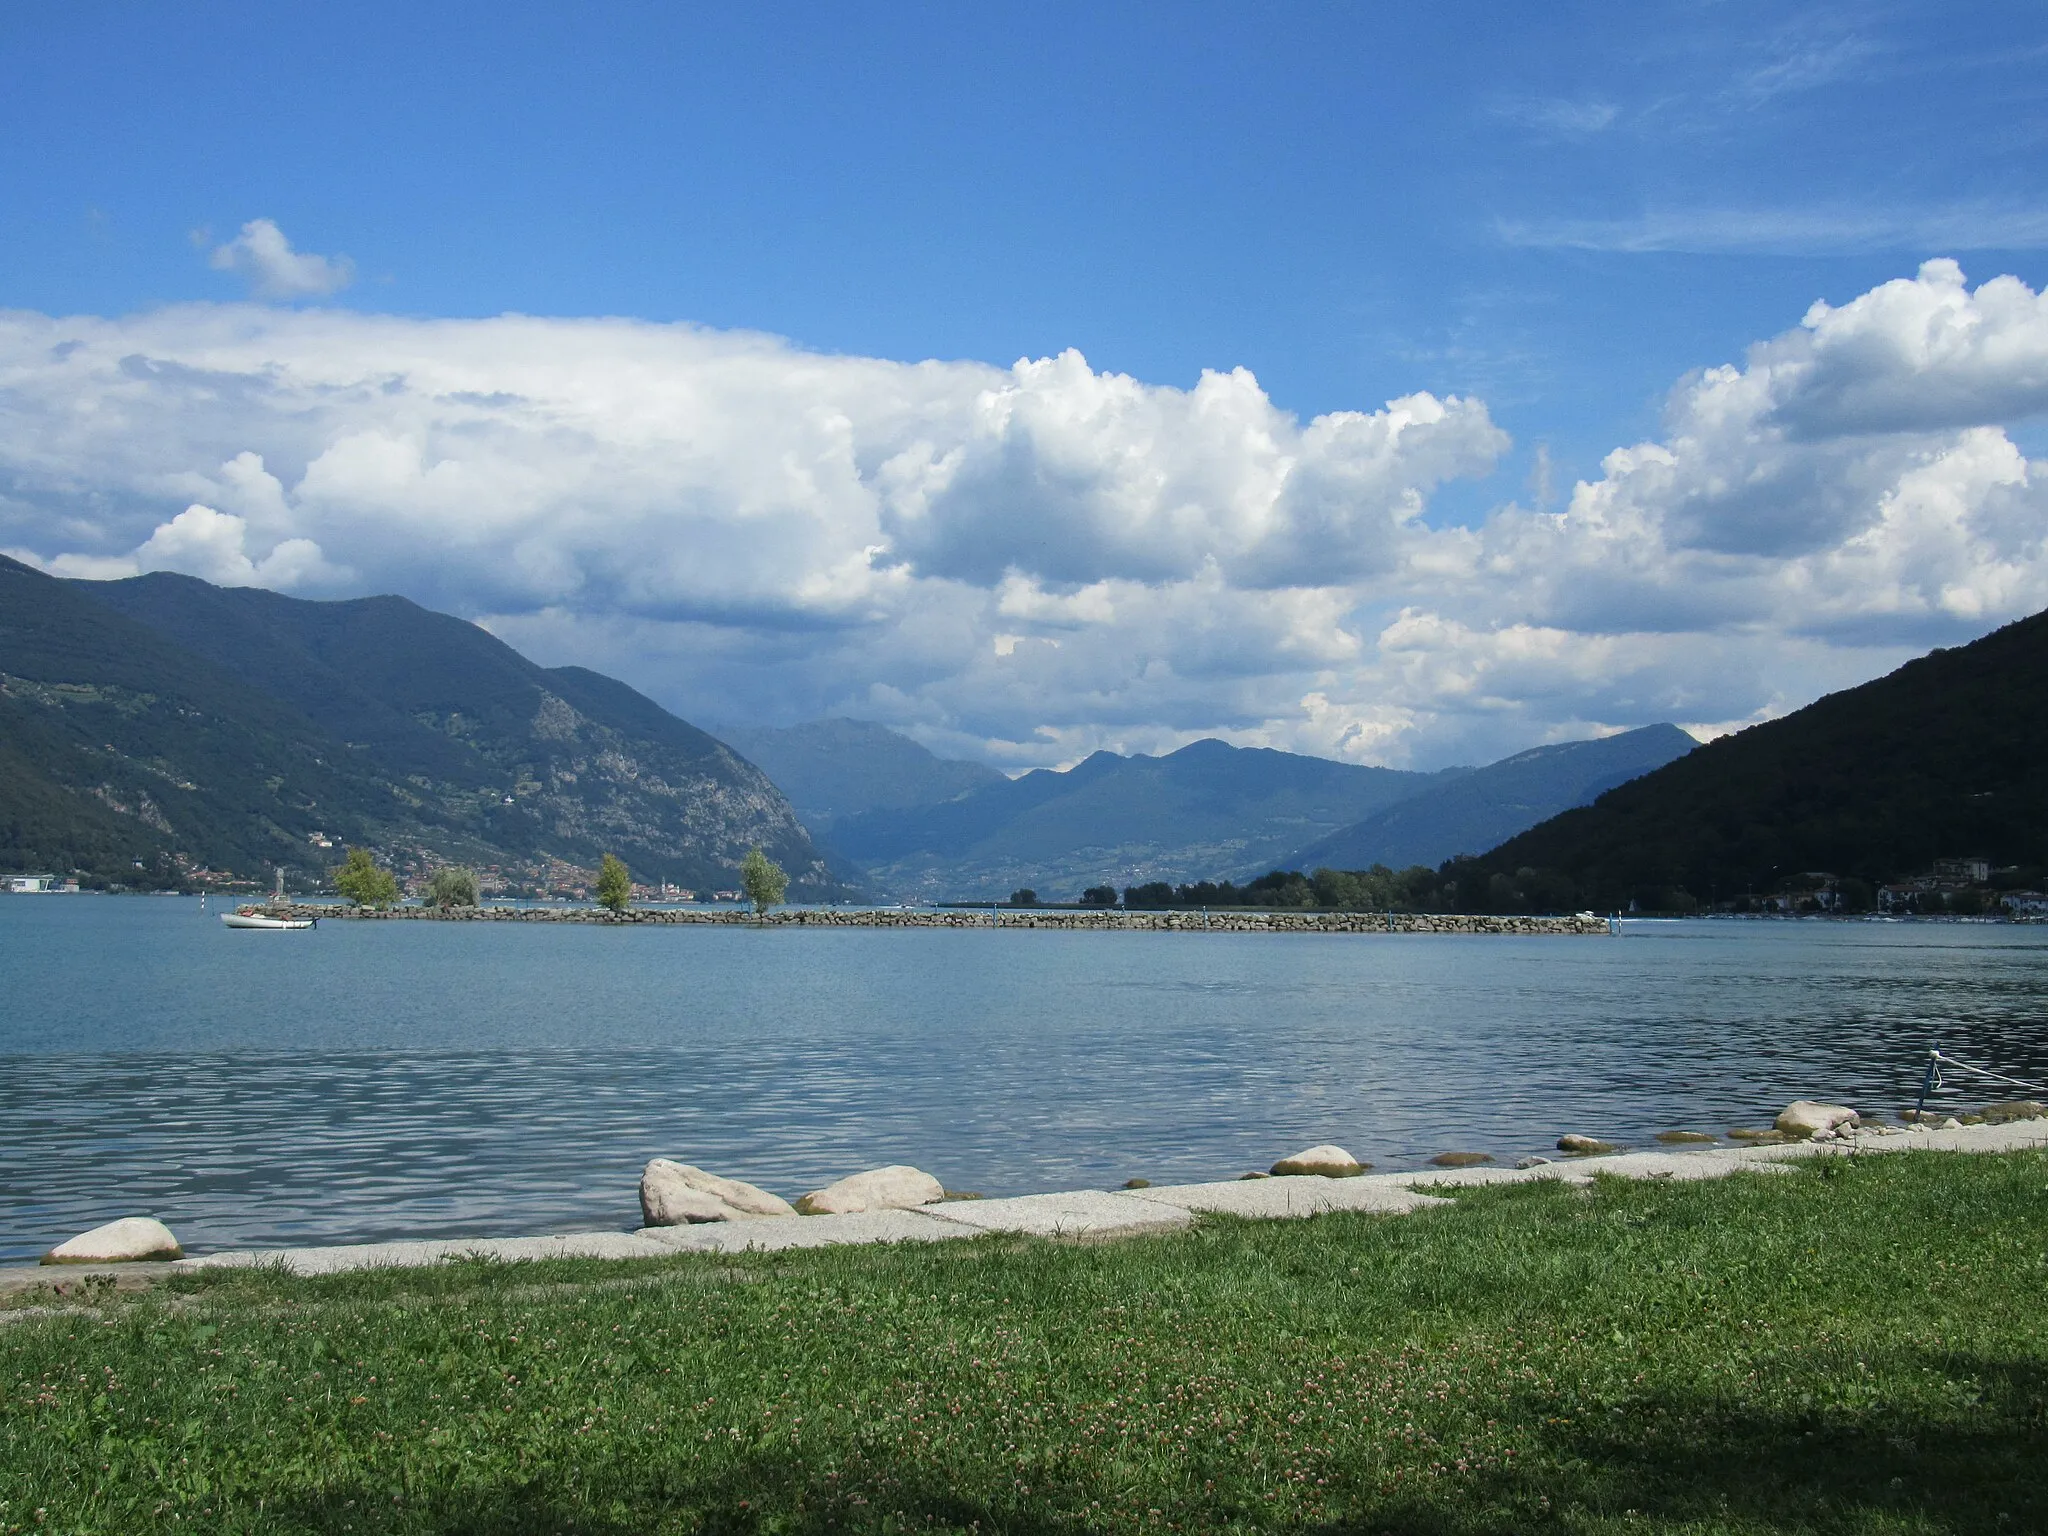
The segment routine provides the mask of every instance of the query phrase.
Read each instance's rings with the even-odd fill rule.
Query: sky
[[[1421,769],[1672,719],[1706,735],[1767,718],[2048,605],[2048,13],[2037,5],[1072,5],[147,7],[82,4],[0,16],[0,550],[61,574],[104,579],[160,568],[323,599],[390,591],[476,620],[541,662],[595,666],[708,726],[855,715],[1011,771],[1208,737]]]

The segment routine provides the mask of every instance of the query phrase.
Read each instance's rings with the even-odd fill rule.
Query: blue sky
[[[1299,423],[1423,393],[1480,400],[1498,437],[1416,477],[1410,527],[1488,529],[1504,508],[1560,510],[1611,449],[1661,437],[1683,380],[1797,328],[1817,299],[1837,308],[1952,257],[1971,286],[2007,273],[2038,294],[2048,269],[2048,20],[2041,6],[1437,5],[1168,6],[603,7],[61,7],[0,22],[11,88],[0,100],[0,308],[145,326],[201,302],[222,326],[275,327],[273,369],[305,365],[309,315],[361,315],[347,354],[371,368],[378,320],[615,317],[786,337],[793,369],[816,357],[993,366],[1079,351],[1095,371],[1185,393],[1209,370],[1249,369],[1274,411]],[[1380,725],[1309,726],[1345,690],[1386,703],[1386,628],[1419,607],[1468,633],[1520,626],[1612,638],[1614,622],[1443,603],[1400,581],[1239,625],[1346,625],[1364,648],[1276,660],[1265,692],[1221,661],[1163,657],[1182,686],[1145,696],[1101,675],[1037,678],[1000,712],[967,706],[989,680],[945,690],[937,655],[1085,631],[1091,578],[1161,589],[1201,564],[1080,559],[1087,536],[988,479],[973,517],[1044,517],[1061,557],[1013,565],[1058,612],[1000,587],[988,558],[946,569],[884,514],[874,565],[954,584],[906,607],[801,615],[765,588],[716,612],[698,597],[632,597],[586,560],[562,591],[520,591],[323,538],[302,473],[320,454],[274,425],[172,430],[197,408],[165,400],[163,456],[96,490],[37,450],[5,455],[0,544],[111,575],[184,501],[224,514],[221,467],[239,451],[262,457],[282,496],[265,538],[319,544],[324,565],[278,562],[264,580],[315,595],[386,584],[478,616],[542,656],[601,664],[702,715],[837,709],[890,719],[944,748],[1010,763],[1062,760],[1092,745],[1163,746],[1200,731],[1350,755],[1424,761],[1675,714],[1713,728],[1775,711],[1888,664],[1926,638],[1988,627],[2033,589],[1827,633],[1738,604],[1698,621],[1742,652],[1747,694],[1651,684],[1606,702],[1481,691],[1460,715],[1410,690]],[[259,218],[333,275],[285,292],[229,248]],[[2048,443],[2025,389],[1966,423],[1997,428],[2025,459]],[[747,515],[732,483],[671,482],[671,502],[713,519],[725,495],[735,542]],[[914,657],[790,635],[933,628]],[[1268,560],[1244,591],[1306,590],[1296,566]],[[962,580],[1018,621],[967,618]],[[478,561],[522,547],[511,528],[466,545]],[[1774,638],[1814,653],[1789,671],[1764,659]]]

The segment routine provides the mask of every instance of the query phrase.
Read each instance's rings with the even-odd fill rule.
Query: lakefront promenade
[[[2048,1122],[2037,1103],[2014,1107],[2027,1117],[2002,1123],[1964,1125],[1952,1120],[1904,1125],[1850,1124],[1787,1143],[1660,1150],[1619,1149],[1510,1168],[1456,1165],[1346,1176],[1250,1176],[1194,1185],[1070,1191],[994,1199],[956,1197],[827,1213],[675,1222],[628,1231],[593,1231],[551,1235],[428,1239],[223,1251],[158,1263],[94,1264],[90,1259],[57,1259],[75,1267],[65,1279],[44,1266],[0,1268],[0,1296],[29,1290],[65,1293],[89,1275],[129,1275],[133,1284],[200,1268],[255,1266],[305,1275],[420,1266],[478,1258],[507,1262],[565,1258],[650,1259],[685,1253],[727,1253],[931,1241],[991,1235],[1097,1241],[1185,1230],[1206,1215],[1281,1221],[1344,1211],[1392,1216],[1448,1206],[1447,1191],[1484,1186],[1558,1182],[1586,1189],[1601,1175],[1627,1181],[1691,1181],[1786,1173],[1802,1161],[1917,1150],[1998,1154],[2048,1147]]]

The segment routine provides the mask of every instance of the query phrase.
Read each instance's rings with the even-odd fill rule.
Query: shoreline
[[[1001,907],[928,910],[882,909],[780,908],[758,916],[743,909],[631,908],[619,915],[598,907],[395,907],[382,909],[291,903],[257,903],[262,913],[279,917],[369,921],[576,923],[624,926],[698,925],[754,927],[1016,929],[1084,931],[1336,933],[1357,934],[1444,934],[1605,937],[1616,931],[1608,918],[1304,911],[1147,911],[1046,909]]]
[[[1545,1181],[1590,1188],[1597,1177],[1682,1182],[1790,1172],[1794,1162],[1925,1150],[1969,1154],[1996,1154],[2048,1148],[2048,1118],[1944,1129],[1875,1127],[1824,1141],[1673,1151],[1626,1151],[1565,1158],[1527,1168],[1465,1167],[1364,1174],[1346,1178],[1300,1175],[1121,1190],[1084,1190],[991,1199],[963,1199],[844,1215],[770,1217],[665,1227],[492,1238],[421,1239],[224,1251],[164,1262],[0,1267],[0,1296],[46,1291],[56,1295],[125,1279],[131,1287],[208,1268],[274,1268],[302,1276],[409,1268],[475,1259],[515,1262],[561,1259],[639,1260],[693,1253],[774,1252],[823,1247],[941,1241],[999,1234],[1094,1242],[1178,1232],[1211,1215],[1260,1220],[1304,1219],[1334,1211],[1400,1216],[1453,1204],[1436,1190]]]

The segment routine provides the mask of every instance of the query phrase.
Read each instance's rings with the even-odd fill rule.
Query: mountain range
[[[1036,770],[970,790],[940,803],[864,811],[833,822],[830,846],[868,871],[878,888],[922,896],[968,900],[1001,899],[1020,886],[1070,895],[1091,884],[1193,879],[1225,870],[1263,869],[1292,850],[1424,789],[1443,777],[1333,761],[1205,739],[1160,757],[1098,752],[1066,771]]]
[[[1358,871],[1380,863],[1396,870],[1422,864],[1433,867],[1456,855],[1481,853],[1566,810],[1589,803],[1608,790],[1688,754],[1699,745],[1695,738],[1672,724],[1658,724],[1603,738],[1537,747],[1439,783],[1287,856],[1284,867],[1309,871],[1322,867]]]
[[[1354,765],[1206,739],[1160,757],[1099,752],[1068,770],[1036,770],[1011,781],[996,777],[935,801],[847,810],[820,833],[832,849],[866,871],[876,887],[939,899],[999,900],[1021,886],[1064,900],[1088,886],[1242,878],[1275,869],[1434,866],[1458,854],[1477,852],[1694,748],[1694,739],[1673,725],[1657,725],[1601,739],[1535,748],[1486,767],[1420,773]],[[914,785],[953,786],[934,772],[940,761],[908,762],[910,742],[844,734],[836,737],[837,761],[849,761],[877,741],[891,763],[904,762],[893,793],[907,800]]]
[[[813,834],[828,834],[835,823],[853,815],[937,804],[1007,782],[1002,772],[981,764],[938,757],[916,742],[878,723],[833,717],[789,727],[720,726],[717,735],[763,769],[788,798]]]
[[[318,603],[162,573],[113,582],[64,582],[0,557],[0,862],[130,884],[174,885],[201,867],[259,879],[280,865],[302,880],[339,861],[341,844],[369,844],[404,868],[452,860],[497,868],[511,885],[563,886],[612,850],[642,879],[697,887],[730,885],[745,850],[759,845],[791,872],[794,895],[848,895],[773,782],[736,752],[619,682],[581,668],[541,668],[476,626],[392,596]]]
[[[1271,869],[1426,864],[1481,850],[1692,748],[1691,739],[1670,725],[1533,750],[1489,766],[1417,774],[1204,740],[1159,757],[1101,752],[1065,771],[1037,770],[1011,779],[984,765],[944,760],[880,724],[840,719],[782,728],[734,727],[718,740],[619,682],[579,667],[542,668],[471,623],[390,596],[318,603],[166,573],[109,582],[64,581],[0,558],[0,863],[126,884],[177,885],[204,870],[258,879],[280,864],[300,883],[338,862],[344,845],[368,845],[405,870],[469,862],[512,889],[574,889],[603,851],[619,852],[641,880],[701,888],[729,885],[744,850],[759,844],[794,874],[792,895],[813,899],[869,892],[943,899],[1000,899],[1026,885],[1058,899],[1091,885],[1243,878]]]

